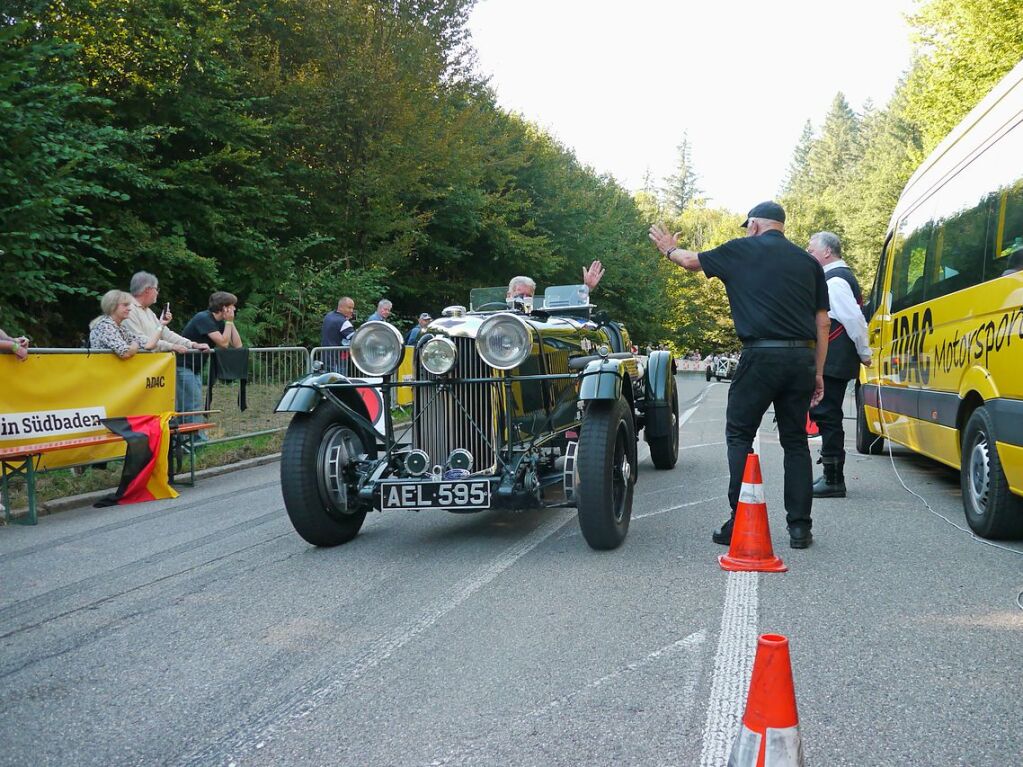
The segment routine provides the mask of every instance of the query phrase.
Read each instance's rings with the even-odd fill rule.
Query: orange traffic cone
[[[804,767],[804,758],[798,724],[798,719],[787,637],[775,634],[764,634],[759,637],[746,707],[740,731],[734,742],[728,763],[729,767]]]
[[[820,435],[819,427],[817,423],[812,419],[808,412],[807,416],[806,427],[806,432],[809,437],[815,437]]]
[[[720,567],[729,571],[748,571],[785,572],[788,568],[781,559],[774,554],[769,531],[766,503],[764,497],[759,458],[756,453],[750,453],[747,458],[728,554],[719,556]]]

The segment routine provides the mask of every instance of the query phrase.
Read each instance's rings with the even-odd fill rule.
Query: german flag
[[[104,425],[112,432],[124,438],[127,444],[121,481],[115,494],[105,497],[94,505],[98,507],[178,497],[178,493],[168,483],[168,446],[170,441],[169,422],[173,413],[158,415],[124,417],[103,419]]]

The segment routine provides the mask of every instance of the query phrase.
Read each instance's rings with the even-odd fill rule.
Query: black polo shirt
[[[744,342],[764,339],[787,340],[816,340],[816,311],[829,309],[828,291],[823,269],[807,252],[787,240],[780,231],[770,230],[758,236],[733,239],[716,248],[697,254],[702,268],[708,278],[715,277],[724,282],[737,335]]]

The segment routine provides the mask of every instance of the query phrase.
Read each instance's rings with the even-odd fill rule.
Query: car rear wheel
[[[874,434],[868,428],[861,385],[857,384],[855,388],[856,420],[855,438],[857,452],[866,455],[879,455],[883,453],[885,438]]]
[[[357,500],[349,487],[352,464],[358,455],[366,452],[362,441],[356,432],[337,419],[337,410],[324,402],[311,413],[297,413],[290,423],[283,442],[281,461],[281,484],[286,510],[293,525],[301,537],[315,546],[328,547],[346,543],[357,535],[365,519],[366,509]]]
[[[671,407],[671,419],[670,434],[652,438],[649,441],[651,459],[656,469],[666,470],[673,468],[677,463],[679,447],[679,409],[677,387],[674,377],[671,378],[669,399]]]
[[[1023,537],[1023,500],[1013,495],[1009,489],[995,444],[993,422],[990,414],[983,405],[973,412],[963,433],[961,468],[961,486],[965,514],[969,525],[977,534],[985,538],[1000,539]]]
[[[631,409],[624,397],[614,401],[594,401],[588,406],[580,434],[578,457],[579,486],[577,507],[580,527],[583,537],[592,548],[600,550],[614,549],[624,541],[630,523],[637,464],[635,430]]]

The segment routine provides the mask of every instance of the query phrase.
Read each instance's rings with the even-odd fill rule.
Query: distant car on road
[[[710,381],[712,377],[718,381],[729,380],[734,376],[738,363],[738,359],[736,355],[712,355],[706,362],[706,380]]]

